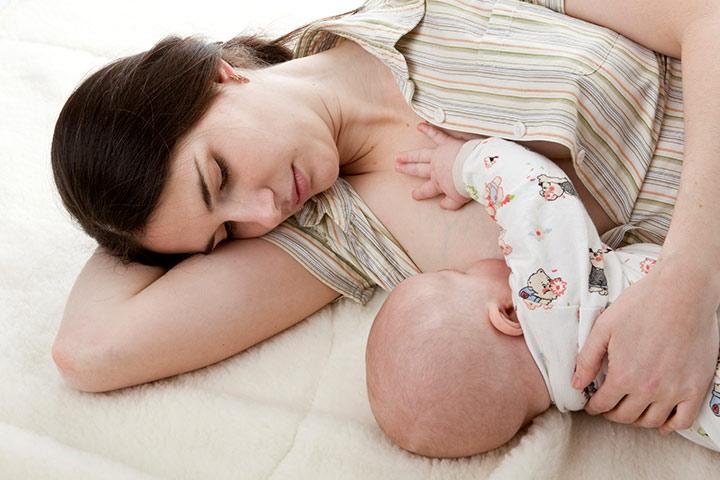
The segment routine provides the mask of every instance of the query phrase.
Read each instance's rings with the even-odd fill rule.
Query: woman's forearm
[[[717,47],[717,40],[720,36],[720,12],[697,21],[687,27],[682,39],[683,90],[685,110],[685,146],[681,183],[668,235],[662,251],[662,260],[684,267],[690,273],[694,272],[706,292],[709,288],[720,298],[720,218],[715,203],[720,186],[720,51]]]
[[[112,258],[94,256],[79,277],[71,295],[54,350],[54,356],[67,382],[75,388],[86,391],[106,391],[147,382],[200,368],[227,358],[293,325],[336,298],[338,294],[313,277],[308,271],[279,248],[261,239],[234,241],[217,248],[211,255],[191,257],[165,273],[138,265],[113,267]]]
[[[63,317],[53,345],[52,353],[55,362],[67,381],[72,384],[76,384],[80,366],[94,363],[100,349],[104,347],[104,341],[111,326],[117,322],[116,318],[126,307],[134,295],[162,276],[165,272],[162,268],[133,264],[125,266],[99,246],[88,260],[78,276],[69,295],[64,311]]]

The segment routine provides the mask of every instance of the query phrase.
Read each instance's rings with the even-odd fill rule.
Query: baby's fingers
[[[431,165],[427,163],[408,163],[396,162],[396,170],[401,173],[422,178],[430,178],[431,172]]]
[[[464,206],[470,200],[468,199],[459,200],[453,197],[445,196],[440,202],[440,207],[447,210],[457,210]]]
[[[424,134],[430,138],[435,144],[439,145],[443,143],[447,140],[453,138],[443,131],[436,127],[426,122],[422,122],[417,125],[417,129]]]
[[[432,158],[433,150],[425,148],[423,149],[411,150],[397,153],[395,157],[397,163],[430,163]]]
[[[413,197],[416,200],[423,200],[433,198],[441,194],[442,192],[437,184],[434,180],[429,180],[418,187],[412,191]]]

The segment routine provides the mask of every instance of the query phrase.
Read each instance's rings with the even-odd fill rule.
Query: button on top
[[[514,125],[514,133],[516,137],[521,138],[525,136],[527,130],[523,122],[517,121]]]
[[[444,110],[443,109],[438,107],[434,112],[433,115],[433,119],[436,123],[440,123],[444,122],[446,118],[446,114]]]
[[[576,161],[578,164],[582,164],[584,162],[586,154],[586,151],[583,149],[579,149],[577,152],[576,157]]]
[[[413,98],[416,86],[413,80],[408,79],[406,82],[405,95],[407,101],[409,101]]]

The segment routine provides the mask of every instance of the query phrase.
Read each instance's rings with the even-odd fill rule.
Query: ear
[[[218,68],[218,74],[215,80],[219,83],[225,83],[233,80],[230,77],[236,73],[232,66],[226,61],[220,58]]]
[[[506,335],[513,336],[519,336],[523,335],[522,328],[518,321],[514,307],[511,305],[505,309],[496,304],[490,304],[488,307],[488,313],[490,322],[495,329]]]

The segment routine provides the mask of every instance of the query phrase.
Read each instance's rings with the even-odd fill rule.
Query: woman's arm
[[[688,428],[692,424],[711,380],[717,354],[718,336],[714,313],[720,302],[720,219],[714,204],[720,182],[720,52],[716,45],[720,34],[720,4],[715,0],[695,0],[680,2],[673,0],[605,0],[600,7],[595,0],[566,0],[565,9],[568,14],[612,29],[651,49],[682,59],[685,115],[685,146],[681,183],[668,235],[662,250],[661,261],[645,279],[632,287],[600,318],[578,359],[579,385],[591,379],[599,368],[606,350],[609,356],[610,368],[606,382],[587,405],[588,413],[604,413],[610,420],[650,427],[664,425],[663,430]],[[671,411],[675,406],[677,413],[673,416]]]
[[[210,256],[195,255],[166,272],[162,269],[135,264],[123,266],[100,249],[95,252],[79,275],[71,292],[53,349],[53,356],[66,381],[75,388],[86,391],[105,391],[143,383],[200,368],[227,358],[293,325],[338,297],[338,293],[323,284],[281,249],[261,239],[231,241],[220,246]]]

